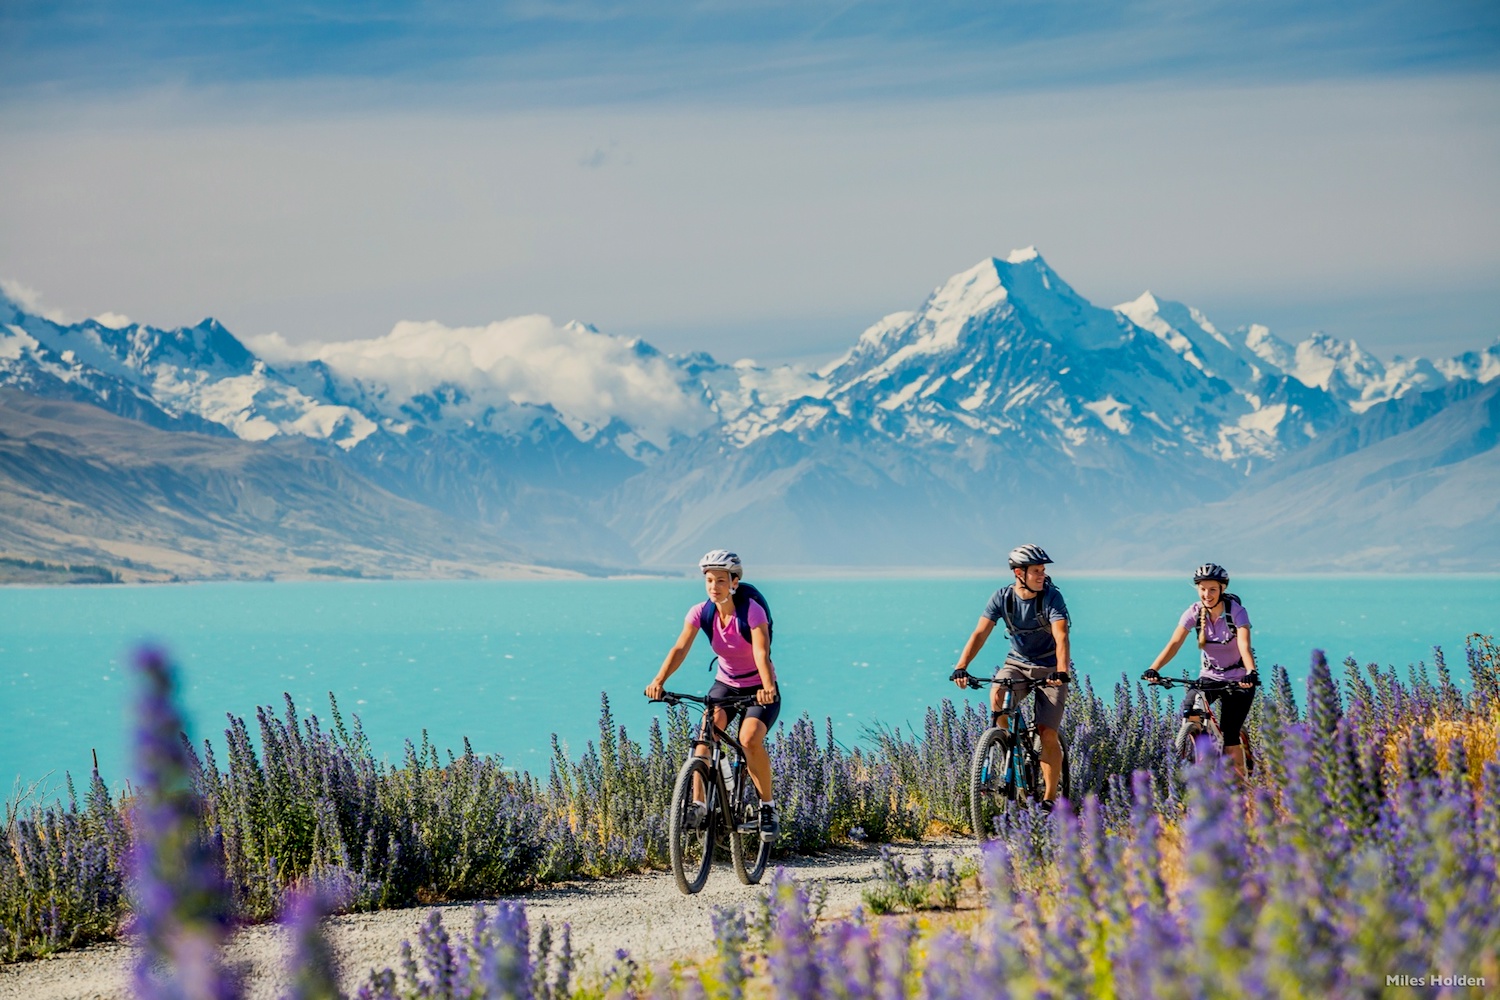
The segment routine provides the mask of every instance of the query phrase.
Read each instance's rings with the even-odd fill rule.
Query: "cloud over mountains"
[[[380,400],[405,400],[457,389],[465,399],[451,414],[472,419],[510,404],[552,407],[582,434],[621,420],[656,447],[665,448],[675,436],[696,434],[714,422],[705,401],[685,386],[682,370],[643,342],[611,336],[579,323],[557,324],[546,316],[524,316],[477,327],[449,327],[435,321],[398,323],[387,335],[372,339],[292,345],[276,334],[250,339],[247,344],[274,367],[318,361],[347,380],[369,387]]]

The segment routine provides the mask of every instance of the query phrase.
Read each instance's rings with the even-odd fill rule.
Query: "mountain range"
[[[1166,569],[1210,558],[1247,569],[1492,569],[1500,547],[1496,437],[1500,343],[1456,358],[1381,361],[1352,343],[1317,333],[1294,346],[1260,325],[1220,331],[1200,310],[1148,294],[1110,309],[1087,302],[1031,248],[987,260],[945,281],[916,309],[877,321],[838,359],[816,371],[661,353],[646,343],[532,315],[472,328],[404,321],[382,338],[293,346],[274,334],[242,341],[214,320],[168,331],[112,315],[69,324],[0,296],[0,557],[98,565],[140,579],[338,574],[380,576],[489,575],[532,567],[591,572],[689,568],[703,549],[728,545],[761,566],[992,566],[1018,541],[1037,540],[1072,567]]]

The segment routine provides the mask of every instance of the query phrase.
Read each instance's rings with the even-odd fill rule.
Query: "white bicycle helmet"
[[[728,570],[735,579],[741,578],[743,572],[742,563],[739,556],[732,551],[719,549],[710,551],[701,558],[699,562],[700,571],[705,573],[709,570],[713,569]]]

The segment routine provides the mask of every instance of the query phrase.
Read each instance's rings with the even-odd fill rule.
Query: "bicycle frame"
[[[999,712],[1002,716],[1000,728],[1007,730],[1011,747],[1020,747],[1028,757],[1036,757],[1035,764],[1039,766],[1040,758],[1035,752],[1031,737],[1035,730],[1034,723],[1025,720],[1019,703],[1025,700],[1040,683],[1025,679],[1017,679],[1002,681],[992,679],[991,683],[1003,684],[1006,689]],[[1019,755],[1013,753],[1007,755],[1007,771],[1002,780],[1013,782],[1019,798],[1025,798],[1034,791],[1028,787],[1026,769],[1022,767]],[[1016,686],[1024,686],[1025,689],[1018,699],[1015,692]]]
[[[685,700],[704,704],[703,718],[691,743],[690,756],[701,756],[708,761],[710,773],[721,803],[738,803],[744,791],[744,782],[750,780],[747,757],[743,746],[736,736],[714,722],[715,709],[723,709],[730,712],[756,704],[754,697],[739,696],[719,700],[664,691],[662,701],[674,706]],[[710,821],[722,816],[719,834],[732,834],[741,830],[747,821],[742,817],[730,817],[728,807],[710,808]],[[732,765],[733,784],[726,784],[722,767],[726,745],[733,750],[735,759]],[[703,789],[703,802],[711,803],[707,788]],[[697,753],[699,747],[707,747],[709,751],[705,756]]]

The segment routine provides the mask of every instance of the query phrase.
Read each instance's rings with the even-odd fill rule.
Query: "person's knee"
[[[747,720],[742,725],[740,735],[740,743],[748,751],[760,751],[763,747],[767,731],[764,725],[755,720]]]
[[[1038,725],[1037,730],[1043,746],[1050,749],[1060,746],[1058,731],[1052,727],[1042,725]]]

